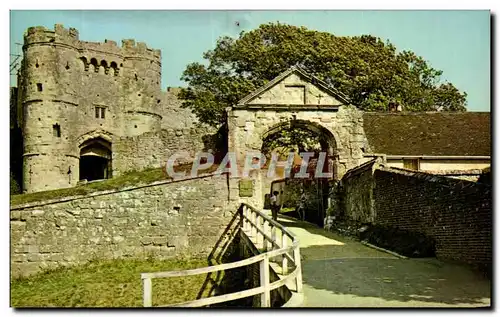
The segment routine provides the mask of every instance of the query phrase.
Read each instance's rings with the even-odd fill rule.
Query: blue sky
[[[11,53],[22,52],[13,43],[22,43],[24,31],[29,27],[39,25],[53,28],[54,24],[60,23],[67,27],[73,27],[79,30],[81,40],[94,41],[115,40],[120,44],[122,39],[130,38],[147,43],[149,47],[162,49],[162,87],[185,85],[180,79],[182,72],[188,63],[202,60],[202,53],[214,47],[217,39],[222,35],[237,36],[240,31],[257,28],[260,24],[277,21],[327,32],[342,36],[370,34],[391,42],[400,50],[411,50],[425,58],[435,68],[443,71],[442,79],[451,82],[462,91],[466,91],[468,95],[468,111],[490,111],[490,11],[11,11],[10,36]],[[11,84],[15,83],[14,76],[11,76]]]

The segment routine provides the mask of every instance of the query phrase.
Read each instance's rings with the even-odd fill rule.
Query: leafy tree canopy
[[[441,83],[440,78],[442,71],[433,68],[421,57],[410,51],[397,52],[395,47],[390,43],[369,35],[350,37],[342,37],[327,33],[279,23],[269,23],[249,32],[242,32],[237,39],[225,36],[219,39],[215,48],[204,53],[203,57],[208,63],[204,65],[200,63],[192,63],[187,66],[181,78],[188,83],[188,87],[181,90],[180,97],[183,101],[183,106],[192,110],[199,118],[201,122],[214,126],[224,123],[224,110],[255,89],[263,85],[293,65],[299,65],[306,71],[323,80],[348,96],[353,104],[367,111],[386,111],[389,103],[393,102],[401,105],[405,111],[466,111],[466,92],[462,93],[450,83]]]
[[[298,153],[308,151],[317,151],[322,149],[322,141],[321,136],[312,131],[290,127],[284,127],[277,133],[272,134],[263,140],[262,152],[269,157],[273,149],[280,148],[278,152],[286,160],[290,151],[293,151]]]

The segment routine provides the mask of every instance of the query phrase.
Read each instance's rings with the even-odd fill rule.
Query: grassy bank
[[[85,265],[71,268],[64,268],[39,274],[28,278],[15,279],[11,281],[11,307],[142,307],[142,281],[139,274],[148,272],[193,269],[207,266],[207,259],[161,260],[123,260],[101,261],[92,262]],[[205,281],[206,275],[158,279],[153,279],[153,305],[167,305],[196,299]],[[203,293],[205,298],[211,286],[210,282]]]
[[[39,201],[61,198],[71,196],[84,195],[99,191],[112,190],[118,189],[130,186],[146,185],[158,181],[172,179],[162,168],[157,168],[153,169],[138,171],[133,171],[117,177],[109,179],[68,188],[46,191],[38,192],[27,194],[11,195],[10,200],[11,206],[19,205]],[[193,164],[180,165],[174,168],[174,172],[187,172],[188,175],[191,170]],[[199,171],[198,175],[211,173],[216,171],[219,166],[215,164],[208,169]]]

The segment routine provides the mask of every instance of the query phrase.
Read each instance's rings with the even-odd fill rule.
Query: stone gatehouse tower
[[[150,49],[143,43],[137,43],[133,40],[123,40],[120,48],[115,42],[107,40],[103,43],[80,41],[78,31],[72,28],[66,29],[57,23],[53,31],[43,27],[30,27],[25,34],[23,50],[24,57],[18,78],[17,115],[23,130],[23,192],[30,192],[75,186],[80,179],[90,180],[110,177],[113,172],[121,172],[112,165],[128,165],[118,162],[128,155],[116,156],[113,150],[114,144],[126,137],[130,138],[147,133],[158,133],[162,128],[162,118],[166,108],[164,101],[169,99],[161,89],[161,50]]]
[[[262,87],[249,94],[232,107],[227,109],[228,125],[228,150],[235,153],[240,168],[245,167],[245,153],[261,151],[265,139],[272,134],[279,134],[282,128],[292,124],[295,128],[308,130],[319,136],[324,142],[323,148],[326,152],[331,165],[330,171],[334,179],[339,180],[350,169],[359,165],[363,162],[363,155],[367,146],[367,142],[363,126],[363,112],[351,104],[346,96],[332,88],[319,79],[314,77],[297,67],[292,67]],[[268,190],[269,185],[272,180],[266,177],[266,169],[253,175],[253,196],[239,199],[262,209],[264,195]]]

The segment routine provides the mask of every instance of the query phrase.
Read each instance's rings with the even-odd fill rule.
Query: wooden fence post
[[[246,206],[242,205],[242,215],[244,216],[243,219],[243,230],[246,231],[248,226],[247,220],[245,218],[247,215],[247,211]]]
[[[271,237],[272,241],[276,242],[276,228],[275,226],[271,226]],[[273,245],[273,250],[274,248],[274,243]]]
[[[271,235],[270,231],[271,231],[269,226],[269,222],[268,221],[264,219],[264,229],[263,229],[266,235],[270,237]],[[265,240],[265,250],[268,251],[272,250],[272,248],[273,244],[269,241],[266,238]]]
[[[246,226],[246,222],[244,217],[245,213],[245,207],[246,206],[242,205],[240,207],[240,211],[241,223],[240,221],[241,226],[240,229],[245,230]]]
[[[143,281],[143,306],[146,307],[151,307],[152,305],[152,282],[151,278],[144,278]]]
[[[262,247],[264,247],[264,243],[265,239],[263,233],[262,235],[261,231],[257,230],[257,228],[261,230],[262,230],[262,227],[261,222],[263,219],[257,213],[256,220],[256,224],[255,222],[256,228],[257,237],[256,242],[256,247],[259,248],[262,243]]]
[[[294,258],[295,266],[297,271],[296,280],[296,290],[298,293],[302,293],[302,272],[301,263],[300,250],[299,246],[296,246],[294,249]]]
[[[250,209],[251,215],[250,220],[251,218],[251,233],[252,237],[255,237],[257,232],[256,227],[255,227],[257,215],[254,211]]]
[[[285,252],[285,254],[282,255],[282,274],[285,275],[288,273],[288,259]],[[288,247],[287,246],[287,235],[282,232],[282,243],[281,247],[284,248]]]
[[[269,285],[270,281],[269,258],[266,256],[260,263],[260,285],[264,287],[264,291],[261,295],[261,307],[270,307],[271,302]]]

